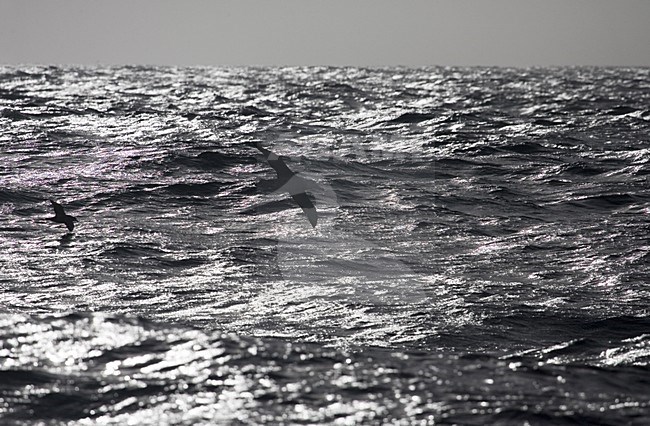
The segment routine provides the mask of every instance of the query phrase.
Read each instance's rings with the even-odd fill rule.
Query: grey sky
[[[551,65],[650,65],[650,0],[395,0],[286,0],[280,1],[220,0],[0,0],[0,64],[35,63],[86,64],[262,65],[501,65],[506,66]]]

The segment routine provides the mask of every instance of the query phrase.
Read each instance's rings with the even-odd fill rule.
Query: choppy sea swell
[[[381,424],[646,424],[650,419],[649,192],[650,69],[644,68],[430,68],[414,69],[304,68],[0,67],[0,380],[0,424]],[[318,225],[313,229],[300,208],[275,182],[275,172],[253,146],[257,143],[278,154],[297,175],[319,184],[310,194],[318,211]],[[55,199],[80,220],[73,234],[44,218],[52,215],[49,199]]]

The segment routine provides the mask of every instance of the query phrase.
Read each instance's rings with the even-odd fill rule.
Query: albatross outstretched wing
[[[285,181],[291,178],[294,174],[294,172],[290,170],[284,161],[276,154],[264,148],[258,144],[254,146],[264,155],[266,160],[271,167],[276,171],[279,180]]]
[[[318,215],[315,207],[305,192],[294,194],[291,195],[294,200],[301,207],[303,211],[306,215],[312,227],[316,227]]]
[[[66,215],[62,206],[58,203],[50,199],[50,201],[54,209],[55,215],[58,218],[62,218],[66,216]]]

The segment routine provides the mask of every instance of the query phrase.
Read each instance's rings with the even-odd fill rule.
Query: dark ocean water
[[[0,424],[140,425],[189,424],[640,424],[650,424],[650,68],[594,68],[510,69],[496,68],[363,69],[351,68],[284,68],[26,67],[0,67]],[[253,143],[280,154],[291,169],[320,187],[311,193],[319,216],[314,229],[298,206],[274,181],[275,174]],[[73,233],[44,219],[52,215],[49,199],[55,199],[80,220]]]

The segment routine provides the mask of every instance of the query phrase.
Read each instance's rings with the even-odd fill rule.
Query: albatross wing
[[[280,181],[286,181],[290,179],[294,174],[289,168],[283,160],[276,154],[264,148],[258,144],[255,144],[256,148],[264,155],[267,162],[276,172]]]
[[[50,200],[51,203],[54,209],[55,215],[57,218],[61,218],[66,216],[66,215],[62,206],[58,203],[52,200]]]
[[[312,227],[316,227],[318,215],[315,207],[305,192],[290,195],[294,200],[301,207],[303,211],[306,215]]]

